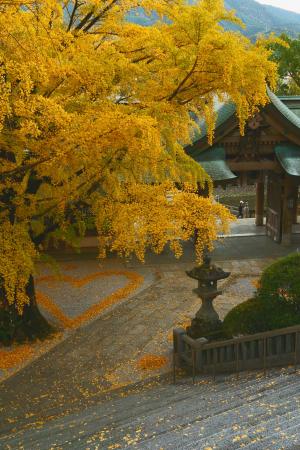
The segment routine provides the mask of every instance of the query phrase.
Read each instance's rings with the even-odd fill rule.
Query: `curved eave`
[[[270,102],[263,111],[266,115],[267,121],[273,126],[282,134],[297,145],[300,145],[300,118],[287,106],[268,88],[268,94]]]
[[[267,89],[268,95],[270,100],[273,105],[281,114],[288,122],[294,126],[300,131],[300,118],[289,108],[268,88]]]
[[[300,145],[300,118],[287,106],[267,87],[267,91],[270,102],[261,111],[270,125],[276,129],[289,140],[298,145]],[[221,107],[217,112],[217,118],[215,130],[214,145],[218,144],[218,143],[238,126],[238,120],[236,116],[236,107],[233,103],[229,102]],[[207,130],[204,120],[199,125],[201,133],[195,131],[192,139],[193,143],[185,148],[186,153],[195,159],[197,157],[203,152],[207,150],[210,146],[207,140]]]
[[[286,173],[291,176],[296,177],[300,177],[300,147],[295,145],[287,144],[283,145],[279,145],[275,147],[275,153],[278,160],[281,165]]]
[[[213,147],[203,152],[192,158],[197,162],[201,165],[201,166],[212,179],[214,181],[228,181],[236,178],[236,176],[231,170],[226,163],[226,158],[225,149],[222,147]]]
[[[236,112],[236,106],[232,102],[228,102],[221,107],[217,112],[217,118],[215,128],[214,144],[218,143],[218,141],[226,135],[233,129],[235,128],[238,122],[235,114]],[[189,156],[193,157],[201,151],[205,150],[210,146],[208,142],[207,129],[205,122],[205,120],[198,124],[200,128],[200,133],[197,129],[192,137],[193,144],[185,147],[185,151]]]

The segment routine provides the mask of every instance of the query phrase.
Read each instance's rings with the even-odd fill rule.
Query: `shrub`
[[[289,304],[289,305],[294,307],[295,311],[300,312],[300,254],[296,253],[280,259],[267,268],[262,275],[258,291],[257,296],[262,298],[262,299],[271,297]]]
[[[225,318],[223,324],[225,335],[230,336],[240,334],[251,334],[294,325],[300,324],[300,254],[292,254],[275,262],[264,271],[261,278],[259,287],[255,297],[246,301],[232,309]]]

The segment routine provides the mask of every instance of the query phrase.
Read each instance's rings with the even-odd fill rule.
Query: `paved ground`
[[[199,306],[199,301],[192,292],[196,282],[186,277],[184,270],[192,267],[193,255],[191,244],[187,244],[181,262],[177,263],[168,251],[161,256],[148,255],[144,267],[134,259],[127,263],[125,268],[139,273],[143,272],[146,282],[135,295],[111,308],[99,318],[72,332],[69,337],[43,356],[12,377],[3,382],[0,387],[0,411],[1,415],[0,432],[3,436],[2,444],[9,443],[8,435],[17,434],[25,429],[38,430],[47,430],[48,422],[64,417],[57,430],[74,422],[76,428],[76,414],[83,414],[89,408],[96,410],[99,403],[98,417],[103,415],[102,403],[104,392],[168,371],[168,363],[157,371],[142,371],[137,364],[144,355],[156,355],[168,357],[171,347],[170,334],[173,327],[186,322],[194,315]],[[296,250],[300,242],[296,236],[293,245],[288,248],[281,247],[262,236],[254,236],[250,238],[226,238],[225,245],[219,243],[214,253],[215,260],[222,261],[222,268],[232,271],[232,276],[223,282],[224,295],[215,301],[216,307],[221,317],[236,304],[251,296],[254,289],[253,282],[259,275],[263,267],[276,257]],[[88,255],[82,255],[87,259],[68,263],[76,266],[79,262],[85,269],[71,269],[70,273],[85,270],[88,274],[95,263],[88,260]],[[34,447],[27,440],[24,449],[49,448],[47,439],[43,436],[40,448],[35,441]],[[120,268],[120,262],[112,259],[105,263],[105,268]],[[114,410],[108,409],[103,417],[113,420]],[[98,447],[92,444],[91,448],[110,448],[100,443]],[[66,313],[72,303],[66,300]],[[78,443],[73,448],[88,448]],[[17,448],[15,439],[11,448]],[[75,415],[72,420],[67,417],[71,414]],[[30,439],[36,439],[33,435],[31,430]],[[78,440],[77,430],[74,434]],[[147,446],[138,448],[154,448]]]
[[[233,260],[277,258],[296,251],[300,251],[300,234],[295,234],[291,245],[287,246],[279,245],[268,238],[264,235],[255,235],[244,237],[233,236],[228,238],[221,239],[215,244],[215,249],[212,253],[212,257],[214,261],[226,261]],[[183,255],[179,261],[177,261],[171,251],[166,248],[161,255],[147,254],[144,267],[151,266],[164,266],[168,264],[172,266],[179,263],[177,262],[193,264],[195,257],[192,242],[184,243],[184,251]],[[140,268],[140,263],[133,258],[126,266],[135,269]]]
[[[170,337],[174,326],[189,322],[199,307],[200,301],[191,290],[195,287],[195,281],[187,277],[183,270],[184,266],[180,265],[178,270],[163,270],[159,279],[136,295],[116,307],[93,322],[75,331],[63,342],[14,376],[2,383],[1,390],[1,405],[6,408],[2,413],[0,428],[11,429],[22,426],[28,422],[42,420],[79,408],[102,395],[105,390],[142,380],[143,378],[170,371],[168,362],[162,370],[146,372],[138,368],[138,361],[145,355],[157,355],[169,357],[171,348]],[[255,289],[251,281],[257,278],[262,268],[268,262],[260,261],[229,262],[222,266],[227,270],[232,270],[233,276],[223,282],[224,294],[215,301],[216,307],[222,318],[236,304],[249,297]]]
[[[215,382],[208,379],[201,379],[194,387],[190,379],[186,379],[176,386],[169,384],[146,388],[137,386],[130,391],[124,390],[108,399],[99,399],[98,403],[82,409],[78,412],[72,411],[65,417],[52,420],[45,424],[39,423],[13,435],[0,437],[0,447],[4,449],[44,450],[55,449],[79,449],[108,450],[112,449],[169,450],[296,450],[300,448],[299,374],[286,371],[274,371],[264,378],[259,374],[244,375],[238,380],[232,377],[226,379],[218,377]]]
[[[44,266],[39,266],[39,273],[36,279],[37,292],[45,296],[59,306],[63,314],[73,320],[83,315],[87,310],[91,310],[95,305],[100,304],[115,293],[120,291],[120,297],[122,296],[122,292],[125,288],[124,298],[128,299],[131,296],[136,294],[153,284],[157,277],[155,268],[147,268],[140,265],[137,271],[125,267],[122,261],[115,259],[102,263],[95,258],[91,259],[79,260],[60,264],[60,270],[58,274],[54,274],[51,268]],[[51,320],[53,319],[47,310],[43,306],[43,302],[41,302],[40,307],[45,315]],[[134,281],[132,288],[130,288],[132,281]]]
[[[252,236],[254,235],[259,236],[264,236],[266,233],[266,226],[255,226],[255,218],[245,218],[243,219],[238,219],[231,224],[229,234],[225,236],[231,237]],[[293,225],[293,234],[300,234],[300,223]],[[265,218],[264,223],[265,225]],[[299,223],[299,217],[298,220]]]

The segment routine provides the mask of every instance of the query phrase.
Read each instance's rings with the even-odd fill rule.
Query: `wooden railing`
[[[297,365],[300,361],[300,325],[286,328],[274,330],[267,332],[238,337],[228,340],[209,343],[203,338],[195,340],[189,337],[183,329],[175,329],[173,335],[174,348],[173,363],[174,384],[176,380],[176,368],[186,366],[191,367],[194,383],[196,373],[216,375],[218,373],[236,373],[238,377],[239,372],[246,370],[263,369],[265,374],[268,368],[279,366],[294,365],[296,371]]]
[[[281,237],[280,224],[280,218],[279,213],[270,208],[267,208],[266,229],[267,235],[277,242],[280,242]]]

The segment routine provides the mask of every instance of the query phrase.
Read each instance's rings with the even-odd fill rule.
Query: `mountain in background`
[[[274,32],[277,34],[284,32],[288,34],[292,37],[297,37],[300,33],[300,14],[292,12],[279,8],[267,5],[263,5],[253,0],[225,0],[225,5],[227,9],[235,9],[237,15],[245,24],[247,28],[244,32],[248,37],[253,37],[259,33],[267,33]],[[236,27],[230,25],[230,28],[236,28]],[[229,27],[225,25],[226,29]]]
[[[279,8],[267,5],[263,5],[253,0],[225,0],[224,2],[227,9],[234,9],[238,17],[242,19],[246,26],[245,31],[236,26],[225,23],[223,24],[226,29],[239,29],[250,38],[254,38],[259,33],[267,33],[274,32],[277,34],[284,32],[293,37],[297,37],[300,33],[300,14],[292,12]],[[156,21],[156,18],[154,14],[151,18],[146,17],[142,10],[139,9],[129,14],[128,19],[133,22],[143,25],[149,25]],[[191,2],[196,0],[190,0]]]

